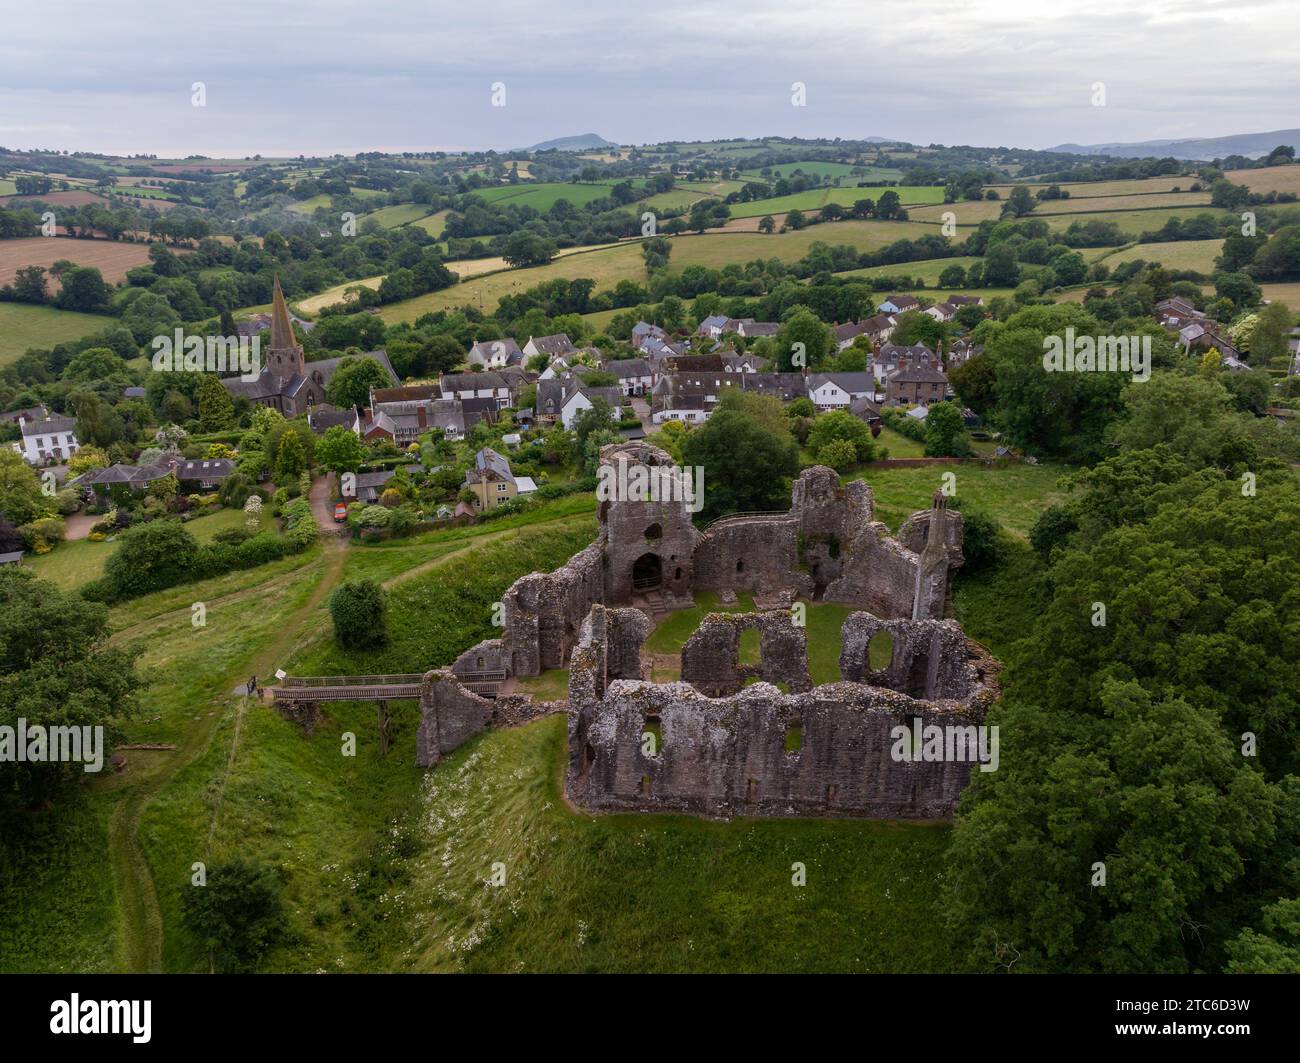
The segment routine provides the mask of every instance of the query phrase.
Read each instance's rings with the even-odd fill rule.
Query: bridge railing
[[[418,685],[423,681],[423,673],[404,674],[309,677],[288,677],[276,681],[272,686],[281,688],[300,687],[318,688],[323,687],[340,687]]]

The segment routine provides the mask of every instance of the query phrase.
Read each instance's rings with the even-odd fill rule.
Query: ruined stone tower
[[[671,603],[678,600],[689,605],[694,576],[694,553],[699,536],[692,523],[691,502],[696,485],[674,465],[669,454],[643,442],[612,446],[602,451],[601,479],[598,485],[598,517],[606,534],[604,602],[615,606],[629,603],[634,595],[659,592]]]

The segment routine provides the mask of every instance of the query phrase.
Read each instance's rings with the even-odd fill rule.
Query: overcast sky
[[[670,0],[640,4],[587,0],[380,0],[127,0],[123,3],[7,3],[0,21],[0,145],[125,153],[220,156],[321,154],[375,150],[521,147],[554,137],[593,132],[624,144],[764,135],[895,138],[924,143],[1026,146],[1221,135],[1296,127],[1300,63],[1295,47],[1298,0],[815,0]],[[806,84],[806,107],[791,106],[791,85]],[[192,83],[205,83],[206,107],[191,106]],[[505,107],[492,106],[492,85],[505,84]],[[1093,106],[1093,84],[1105,83],[1106,106]]]

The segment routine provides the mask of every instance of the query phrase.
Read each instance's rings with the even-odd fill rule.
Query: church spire
[[[297,342],[278,276],[276,276],[273,290],[270,350],[282,350],[296,346]]]

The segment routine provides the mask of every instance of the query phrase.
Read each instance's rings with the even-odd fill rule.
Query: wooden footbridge
[[[278,703],[304,703],[308,702],[416,700],[420,699],[424,673],[309,677],[277,679],[274,684],[260,689]],[[495,698],[506,677],[505,671],[481,671],[457,677],[466,688],[481,696]]]

